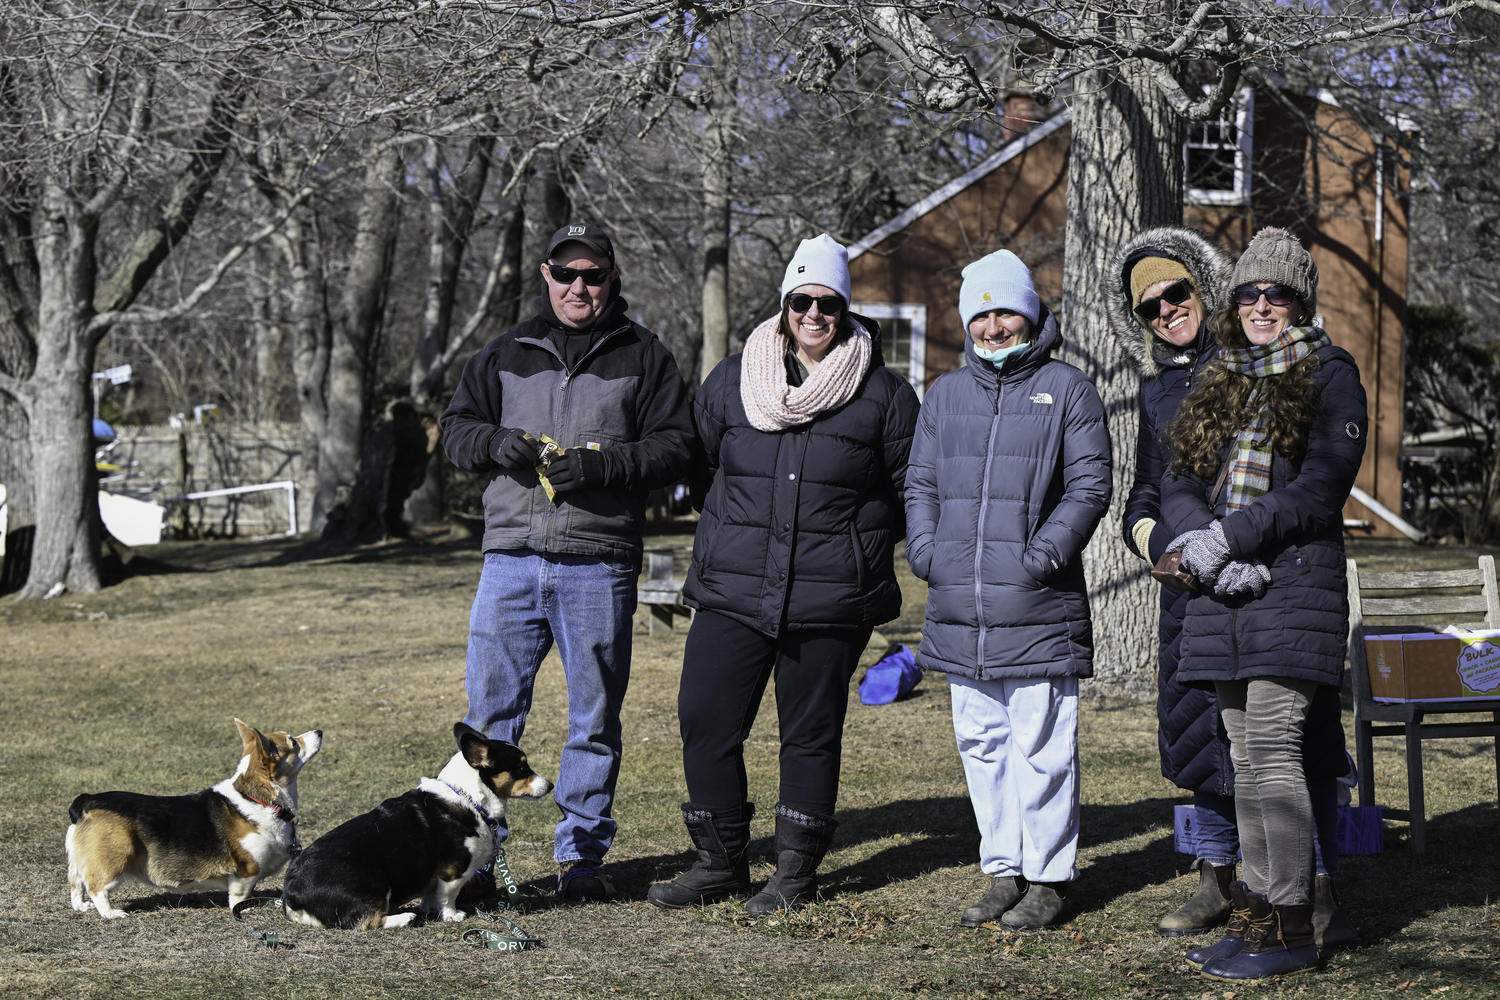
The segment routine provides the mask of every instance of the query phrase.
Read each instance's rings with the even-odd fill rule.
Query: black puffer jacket
[[[1184,683],[1210,685],[1215,681],[1273,677],[1301,679],[1339,687],[1347,645],[1348,611],[1341,513],[1362,462],[1368,427],[1366,397],[1354,359],[1342,348],[1327,346],[1314,353],[1321,363],[1313,377],[1320,390],[1320,411],[1309,431],[1305,455],[1297,463],[1276,452],[1271,468],[1271,490],[1244,509],[1225,514],[1227,488],[1212,513],[1207,504],[1208,484],[1190,472],[1163,478],[1162,515],[1174,534],[1204,528],[1218,515],[1233,559],[1261,559],[1271,571],[1271,582],[1265,596],[1223,598],[1209,592],[1193,597],[1187,605],[1178,676]],[[1231,439],[1220,452],[1221,463],[1234,443]]]
[[[1044,310],[1040,331],[1028,347],[1006,358],[1000,371],[974,352],[972,340],[965,338],[966,367],[941,375],[925,398],[913,445],[907,491],[908,559],[915,575],[929,582],[929,599],[917,662],[921,667],[983,680],[1092,676],[1092,622],[1080,555],[1108,507],[1112,493],[1110,440],[1103,407],[1095,387],[1079,369],[1050,357],[1063,341],[1055,318]]]
[[[686,604],[724,615],[769,636],[783,629],[873,626],[897,617],[902,603],[893,565],[893,547],[904,535],[903,494],[909,448],[919,404],[912,386],[881,363],[877,324],[857,318],[878,340],[865,378],[851,401],[804,424],[772,434],[751,426],[741,399],[742,354],[733,355],[719,364],[700,387],[692,408],[704,455],[689,477],[695,504],[702,512],[695,539],[694,558],[683,591]]]

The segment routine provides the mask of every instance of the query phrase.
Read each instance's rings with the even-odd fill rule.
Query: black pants
[[[737,818],[748,791],[743,749],[768,682],[774,674],[781,741],[780,762],[780,802],[801,812],[833,815],[837,797],[842,739],[850,679],[872,632],[870,628],[787,630],[773,638],[711,611],[699,611],[687,637],[679,696],[679,715],[689,799],[731,821]]]

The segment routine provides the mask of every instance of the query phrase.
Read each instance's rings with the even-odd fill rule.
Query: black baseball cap
[[[552,259],[554,253],[560,245],[570,242],[578,242],[598,254],[608,259],[612,266],[616,263],[611,239],[601,229],[585,224],[571,224],[562,227],[554,233],[549,242],[547,250],[547,259]]]

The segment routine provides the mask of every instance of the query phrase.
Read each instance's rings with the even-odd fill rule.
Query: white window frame
[[[1251,196],[1251,168],[1253,149],[1254,91],[1249,87],[1242,87],[1233,102],[1236,145],[1233,190],[1187,189],[1185,203],[1201,205],[1249,205]],[[1182,154],[1186,176],[1190,139],[1184,143]],[[1201,128],[1203,123],[1190,123],[1189,129],[1196,127]]]
[[[925,348],[927,317],[927,308],[926,304],[875,302],[853,302],[850,307],[853,312],[878,320],[897,319],[907,320],[911,323],[910,354],[908,361],[908,379],[921,401],[925,392]],[[882,351],[886,350],[887,346],[882,337]]]

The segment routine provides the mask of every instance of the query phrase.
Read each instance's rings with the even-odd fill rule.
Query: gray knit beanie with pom
[[[1318,280],[1318,269],[1311,256],[1296,237],[1284,229],[1268,227],[1257,233],[1236,264],[1233,275],[1233,287],[1264,282],[1285,285],[1295,290],[1306,306],[1309,317],[1316,311],[1316,296]]]

